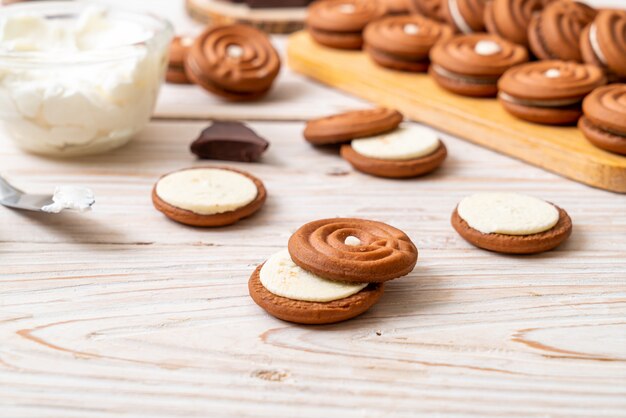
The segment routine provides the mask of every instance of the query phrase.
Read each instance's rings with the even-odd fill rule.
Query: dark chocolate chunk
[[[263,138],[259,136],[252,130],[242,123],[236,122],[214,121],[212,125],[202,131],[200,135],[191,145],[191,152],[200,158],[205,159],[223,160],[245,162],[253,162],[258,160],[263,152],[269,147],[269,142]]]

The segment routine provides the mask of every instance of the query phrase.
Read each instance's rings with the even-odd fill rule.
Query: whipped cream
[[[54,213],[59,213],[66,209],[84,212],[90,210],[95,201],[94,195],[91,189],[83,187],[69,186],[60,186],[55,189],[53,197],[53,203],[42,207],[41,210],[45,212]]]
[[[34,7],[26,7],[23,12],[0,14],[0,54],[8,57],[0,60],[0,119],[4,128],[20,147],[35,153],[63,156],[83,155],[106,151],[124,144],[141,129],[150,118],[165,69],[166,45],[160,46],[149,42],[154,36],[154,31],[137,19],[123,18],[106,7],[86,7],[79,15],[47,18]]]

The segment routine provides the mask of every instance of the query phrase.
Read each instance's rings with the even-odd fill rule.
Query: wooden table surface
[[[185,101],[167,86],[155,119],[138,138],[124,148],[105,155],[66,161],[41,158],[20,152],[5,138],[0,138],[0,171],[19,187],[34,192],[50,192],[58,184],[85,185],[94,189],[98,201],[91,213],[51,216],[0,209],[0,414],[1,418],[40,417],[316,417],[626,417],[626,197],[593,189],[449,136],[442,136],[451,153],[443,168],[426,178],[404,181],[378,179],[357,173],[331,151],[316,151],[302,140],[304,105],[321,113],[364,104],[286,73],[287,85],[279,85],[275,102],[260,104],[261,116],[255,117],[253,105],[238,109],[222,105],[209,96],[195,95],[193,105],[204,108],[194,115],[173,115],[173,100]],[[254,304],[247,293],[247,280],[254,267],[285,246],[290,233],[311,219],[351,215],[387,222],[406,231],[421,251],[415,272],[390,284],[379,304],[358,319],[330,326],[298,326],[274,319]],[[284,121],[254,121],[249,124],[272,143],[261,164],[231,164],[261,177],[270,195],[261,213],[230,228],[196,229],[169,222],[150,203],[150,188],[161,174],[184,167],[202,165],[188,151],[188,145],[208,122],[194,119],[219,114],[234,118],[265,119],[271,105]],[[557,250],[542,255],[519,257],[497,255],[471,247],[450,226],[449,217],[458,200],[471,193],[496,190],[534,194],[566,208],[574,221],[573,237]],[[279,91],[297,89],[299,99],[280,99]]]

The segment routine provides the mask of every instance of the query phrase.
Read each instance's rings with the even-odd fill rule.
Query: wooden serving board
[[[306,14],[306,8],[283,8],[251,9],[247,5],[243,4],[230,3],[223,0],[186,0],[186,7],[189,15],[195,19],[204,23],[219,24],[242,23],[248,24],[270,33],[290,33],[304,28],[304,21]]]
[[[467,140],[583,183],[610,191],[626,193],[626,158],[603,151],[592,146],[575,127],[551,127],[528,123],[515,118],[504,111],[495,99],[477,99],[458,96],[441,89],[426,74],[411,74],[385,69],[374,64],[363,52],[337,50],[324,47],[314,42],[306,32],[298,32],[289,38],[287,50],[289,65],[294,70],[329,85],[382,105],[398,109],[410,118]]]

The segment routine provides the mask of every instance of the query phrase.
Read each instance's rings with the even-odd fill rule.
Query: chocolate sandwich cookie
[[[410,15],[406,16],[394,16],[380,19],[368,24],[364,32],[365,49],[373,61],[384,67],[403,71],[422,72],[427,71],[429,64],[429,52],[433,45],[439,41],[448,39],[452,37],[452,29],[446,25],[418,15]]]
[[[380,283],[406,275],[412,271],[417,261],[418,252],[416,247],[405,233],[384,223],[368,220],[349,218],[336,218],[315,221],[304,225],[293,234],[288,243],[288,250],[295,264],[307,271],[327,279],[355,283]]]
[[[582,113],[581,104],[584,97],[596,88],[605,84],[606,79],[601,69],[595,66],[563,61],[542,61],[529,63],[512,68],[503,75],[498,84],[500,90],[498,96],[499,101],[508,112],[521,119],[537,123],[555,125],[562,125],[575,124]]]
[[[280,69],[280,59],[276,51],[264,33],[250,26],[239,24],[208,27],[195,41],[187,55],[185,66],[186,73],[190,80],[207,90],[226,99],[234,101],[241,101],[258,99],[268,92]]]
[[[537,58],[544,60],[568,60],[582,62],[580,43],[581,32],[593,20],[597,13],[595,9],[579,2],[573,1],[562,1],[549,4],[539,13],[532,17],[528,30],[528,37],[531,50]]]
[[[424,16],[431,19],[440,21],[444,21],[441,8],[443,0],[407,0],[408,6],[410,12]]]
[[[608,75],[612,79],[626,79],[626,10],[601,10],[592,23],[585,28],[581,35],[581,50],[583,58],[586,63],[593,64],[604,68]]]
[[[368,23],[385,15],[386,10],[382,2],[367,0],[318,0],[309,6],[306,23],[310,34],[314,40],[321,44],[332,48],[347,49],[360,49],[363,42],[362,31]]]
[[[583,108],[584,116],[579,120],[578,125],[579,128],[590,142],[600,148],[619,154],[626,155],[626,84],[612,84],[610,85],[601,87],[595,90],[584,99],[583,104]]]
[[[528,61],[528,54],[525,48],[493,35],[485,34],[472,34],[468,35],[460,35],[439,43],[432,48],[430,54],[431,64],[429,72],[435,81],[442,87],[457,94],[476,97],[494,97],[497,93],[497,82],[501,75],[508,69],[514,66]]]
[[[262,182],[257,178],[248,173],[231,168],[221,167],[200,167],[186,169],[167,174],[159,179],[152,190],[152,200],[155,208],[174,221],[193,226],[214,227],[229,225],[253,214],[261,208],[266,199],[266,190]]]
[[[169,58],[168,67],[166,73],[166,78],[167,82],[178,84],[191,84],[191,82],[188,78],[185,72],[184,63],[188,52],[194,41],[193,38],[182,36],[176,36],[170,45],[169,52]]]
[[[455,230],[468,242],[480,248],[502,253],[513,254],[529,254],[538,253],[550,250],[558,246],[570,236],[572,229],[572,223],[570,218],[564,210],[552,204],[533,197],[511,193],[479,193],[463,199],[452,214],[451,223]]]
[[[351,144],[346,144],[341,147],[341,156],[359,171],[375,176],[389,178],[408,178],[417,177],[433,171],[441,165],[447,156],[447,150],[445,146],[439,139],[436,133],[430,129],[420,126],[406,124],[391,132],[372,137],[352,140]]]
[[[402,122],[403,118],[402,114],[394,110],[386,108],[377,108],[372,109],[352,111],[308,121],[304,131],[304,136],[307,141],[314,145],[326,145],[343,143],[352,139],[370,136],[379,134],[393,130]]]
[[[441,0],[442,3],[441,12],[446,22],[458,32],[466,34],[481,32],[485,31],[484,16],[484,11],[487,0]]]
[[[328,280],[300,268],[293,262],[287,249],[273,255],[263,264],[255,269],[248,282],[249,294],[256,303],[270,314],[280,319],[291,322],[303,324],[329,324],[347,320],[355,317],[363,313],[373,306],[380,298],[384,291],[384,283],[347,283]]]
[[[202,131],[200,135],[191,145],[190,149],[192,153],[203,159],[208,159],[223,160],[245,162],[254,162],[260,159],[261,155],[266,151],[269,146],[269,142],[257,134],[243,123],[234,121],[214,121],[210,126]]]
[[[485,5],[484,22],[488,32],[506,39],[512,42],[528,47],[528,27],[533,15],[539,12],[548,4],[556,0],[492,0]]]

